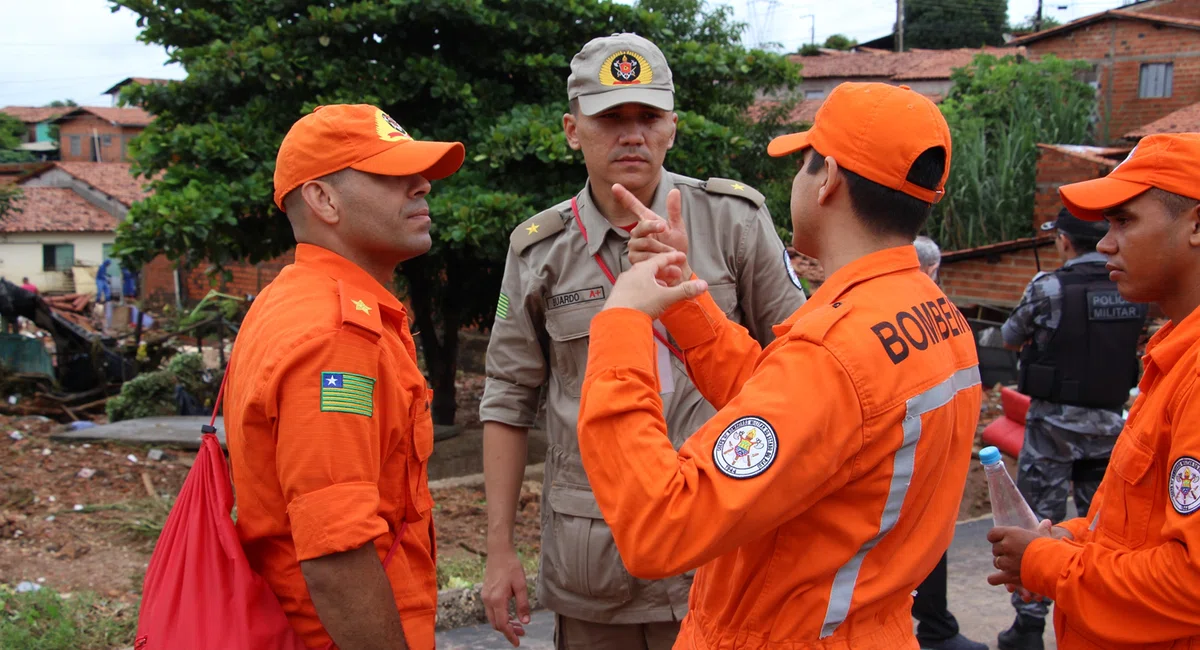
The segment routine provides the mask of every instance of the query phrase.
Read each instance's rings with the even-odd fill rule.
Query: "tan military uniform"
[[[538,600],[560,615],[599,623],[630,624],[683,619],[691,574],[657,581],[636,580],[624,569],[610,531],[596,504],[577,449],[576,425],[588,351],[589,325],[613,287],[593,257],[597,252],[615,275],[628,268],[628,233],[611,225],[597,209],[587,186],[576,198],[587,237],[586,243],[567,200],[521,224],[512,234],[498,310],[487,354],[487,377],[479,418],[519,427],[533,427],[542,387],[548,384],[547,409],[548,448],[543,489],[541,567],[538,582]],[[802,305],[805,297],[759,192],[745,185],[722,179],[699,181],[665,171],[650,208],[665,217],[669,189],[680,188],[689,241],[689,263],[697,276],[709,282],[711,294],[732,320],[744,325],[764,346],[773,339],[772,328]],[[676,448],[715,412],[690,382],[684,365],[660,344],[660,369],[672,368],[661,387],[670,437]]]

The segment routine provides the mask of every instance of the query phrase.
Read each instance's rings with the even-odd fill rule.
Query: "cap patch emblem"
[[[623,50],[615,53],[605,60],[600,69],[599,78],[602,85],[609,86],[635,85],[650,84],[653,79],[653,71],[644,57],[637,53],[629,50]]]
[[[392,118],[381,110],[376,113],[376,130],[378,135],[381,140],[389,142],[399,142],[412,140],[411,136]]]

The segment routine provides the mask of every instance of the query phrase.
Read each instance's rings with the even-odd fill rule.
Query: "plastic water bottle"
[[[1023,498],[1008,472],[1001,458],[1000,451],[993,445],[980,450],[979,457],[986,475],[995,526],[1011,526],[1033,531],[1037,529],[1039,521],[1028,504]]]

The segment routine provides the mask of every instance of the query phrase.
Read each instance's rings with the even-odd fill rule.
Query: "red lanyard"
[[[655,338],[660,342],[682,363],[686,365],[686,361],[682,353],[666,339],[666,337],[656,329],[652,329]],[[582,222],[576,198],[572,196],[571,203],[573,215],[584,239],[585,243],[589,243],[586,228]],[[616,278],[598,252],[593,257],[597,264],[610,282],[615,286]]]

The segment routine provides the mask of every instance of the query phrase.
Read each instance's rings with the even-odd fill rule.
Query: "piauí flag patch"
[[[320,412],[337,412],[361,415],[368,417],[373,417],[373,392],[376,379],[355,373],[326,371],[321,373]]]
[[[509,301],[509,297],[502,292],[499,296],[496,313],[499,318],[504,319],[508,317]]]

